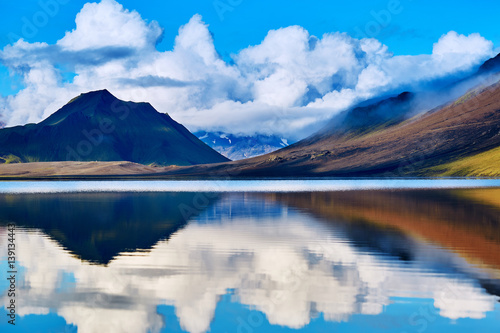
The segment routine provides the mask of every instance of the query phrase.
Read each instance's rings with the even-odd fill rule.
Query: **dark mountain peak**
[[[42,122],[45,125],[52,125],[67,121],[80,122],[85,117],[90,121],[96,123],[104,119],[119,123],[123,126],[136,126],[148,121],[150,125],[156,123],[162,123],[167,118],[171,120],[170,125],[175,122],[168,117],[166,118],[153,107],[150,103],[125,101],[119,99],[105,89],[80,94],[80,95],[74,98],[65,105]]]
[[[100,90],[90,91],[86,93],[82,93],[81,96],[87,96],[97,95],[106,96],[110,96],[114,97],[107,89],[104,89]]]
[[[128,161],[144,164],[171,165],[189,165],[207,163],[225,162],[227,159],[198,139],[183,126],[167,115],[160,113],[149,103],[125,102],[115,97],[107,90],[98,90],[79,95],[42,122],[28,126],[21,126],[15,130],[5,129],[0,130],[0,157],[12,155],[25,162],[30,161]]]
[[[102,114],[118,116],[123,112],[130,113],[141,113],[143,116],[147,114],[153,117],[157,117],[162,114],[156,110],[149,102],[139,102],[125,101],[121,100],[116,97],[106,89],[103,89],[80,94],[80,95],[67,104],[68,105],[74,102],[79,102],[71,106],[74,111],[80,111],[85,110],[90,111],[92,115],[97,115]]]
[[[407,91],[404,92],[395,97],[395,100],[400,101],[407,101],[414,97],[415,95],[414,93]]]
[[[488,60],[482,65],[480,67],[478,71],[479,74],[482,74],[490,72],[496,72],[500,71],[500,53],[496,56]]]
[[[89,91],[91,92],[82,93],[78,96],[69,101],[67,104],[70,104],[77,101],[82,102],[97,101],[95,102],[104,101],[111,102],[118,99],[106,89],[101,89],[103,90]]]
[[[89,95],[90,96],[97,96],[104,100],[115,100],[119,99],[117,98],[106,89],[102,89],[104,90],[98,90],[86,93],[87,94],[83,94],[83,96]]]

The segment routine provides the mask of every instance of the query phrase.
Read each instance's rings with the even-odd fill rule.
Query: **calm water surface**
[[[108,182],[62,183],[0,183],[0,262],[3,275],[7,270],[7,224],[16,223],[16,257],[18,269],[16,291],[17,316],[15,328],[7,324],[8,280],[1,278],[0,332],[11,332],[358,332],[498,332],[500,324],[500,188],[496,182],[448,180],[456,184],[454,189],[429,189],[432,183],[382,183],[364,187],[357,183],[317,184],[280,183],[282,191],[273,191],[273,184],[250,184],[251,192],[238,192],[243,184],[217,182],[198,184],[204,192],[177,184],[161,182],[122,183],[122,191],[116,192],[118,182]]]

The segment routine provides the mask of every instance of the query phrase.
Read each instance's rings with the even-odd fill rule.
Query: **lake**
[[[0,258],[2,266],[0,332],[233,332],[238,333],[269,332],[497,332],[500,324],[500,181],[454,179],[432,180],[357,180],[266,181],[32,182],[0,182]],[[15,226],[15,297],[10,297],[8,246],[10,229]],[[8,324],[11,298],[15,300],[15,326]]]

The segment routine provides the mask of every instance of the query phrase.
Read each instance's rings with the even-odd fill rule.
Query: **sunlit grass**
[[[431,169],[431,173],[437,173],[438,176],[449,176],[472,177],[500,177],[500,147],[498,147],[488,151],[461,159],[456,161],[435,167]]]

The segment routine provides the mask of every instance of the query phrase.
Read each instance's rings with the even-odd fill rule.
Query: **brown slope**
[[[82,178],[96,176],[110,176],[123,177],[135,175],[140,175],[153,174],[167,169],[163,167],[149,166],[125,161],[107,162],[86,162],[65,161],[61,162],[40,162],[26,163],[0,164],[0,179],[10,179],[14,178],[19,179],[33,179],[40,178],[75,177]]]
[[[362,176],[375,175],[396,176],[425,175],[428,168],[485,151],[500,146],[500,82],[485,88],[479,88],[468,93],[456,101],[438,110],[432,111],[391,127],[356,137],[349,137],[324,134],[318,134],[276,152],[251,159],[227,163],[180,168],[167,174],[179,176],[286,176]]]

